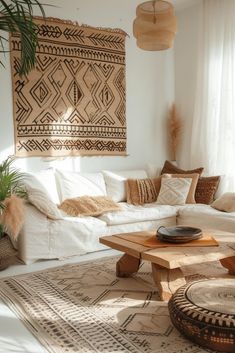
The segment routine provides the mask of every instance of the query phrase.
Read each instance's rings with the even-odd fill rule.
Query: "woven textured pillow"
[[[161,174],[191,174],[196,173],[200,175],[201,175],[204,169],[204,168],[201,167],[196,169],[190,170],[184,170],[177,167],[169,161],[167,159],[167,162],[166,160],[162,169]]]
[[[64,200],[58,208],[67,213],[68,215],[73,216],[81,217],[86,216],[97,216],[102,214],[106,212],[117,211],[121,210],[120,206],[111,199],[107,197],[103,196],[82,196],[80,197]]]
[[[192,180],[191,178],[169,178],[165,177],[167,178],[162,178],[160,191],[157,200],[157,204],[177,205],[181,205],[185,204],[188,195]]]
[[[197,173],[193,173],[191,174],[163,174],[163,178],[165,176],[173,178],[192,178],[192,180],[188,195],[187,194],[186,204],[192,204],[196,203],[195,198],[195,193],[199,177],[199,174]]]
[[[220,176],[214,176],[210,177],[199,177],[195,194],[195,197],[196,203],[209,204],[210,204],[214,201],[214,197],[219,185],[220,180]]]
[[[126,181],[127,203],[137,205],[141,205],[147,203],[151,203],[156,201],[160,190],[161,184],[161,177],[157,178],[151,179],[150,178],[144,179],[129,179]]]

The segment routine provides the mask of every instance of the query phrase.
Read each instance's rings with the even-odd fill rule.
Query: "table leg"
[[[154,281],[158,288],[160,297],[162,301],[168,301],[178,288],[186,284],[185,278],[181,269],[179,268],[172,269],[168,269],[156,264],[152,263],[152,273]]]
[[[117,277],[129,277],[134,273],[138,271],[140,264],[140,259],[127,254],[124,254],[118,261],[116,265],[116,273]]]
[[[223,258],[225,259],[220,259],[220,261],[221,265],[229,270],[229,274],[234,275],[235,275],[235,256],[231,256],[233,257]]]

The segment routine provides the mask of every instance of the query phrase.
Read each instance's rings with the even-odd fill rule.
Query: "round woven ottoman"
[[[184,335],[191,340],[198,344],[211,349],[223,352],[235,353],[235,279],[213,279],[194,282],[185,285],[177,290],[170,300],[168,305],[171,319],[175,327]]]

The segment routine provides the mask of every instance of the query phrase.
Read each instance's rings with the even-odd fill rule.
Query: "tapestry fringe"
[[[59,22],[64,24],[68,24],[76,26],[83,27],[91,29],[95,29],[103,31],[109,31],[111,32],[121,34],[130,37],[130,35],[126,32],[123,30],[118,28],[100,27],[93,26],[85,24],[80,24],[76,21],[61,19],[60,18],[48,17],[45,18],[38,16],[33,17],[37,20],[43,20],[46,22],[47,20],[53,22]]]

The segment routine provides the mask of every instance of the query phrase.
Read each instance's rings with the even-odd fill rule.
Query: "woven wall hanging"
[[[26,77],[20,78],[17,72],[21,46],[19,37],[15,33],[11,38],[11,63],[13,86],[14,121],[15,133],[15,154],[20,157],[35,156],[63,156],[86,155],[126,155],[125,85],[125,41],[126,33],[121,30],[104,29],[78,25],[70,22],[56,19],[48,19],[44,20],[39,18],[34,20],[38,25],[38,37],[37,60],[36,68]]]

